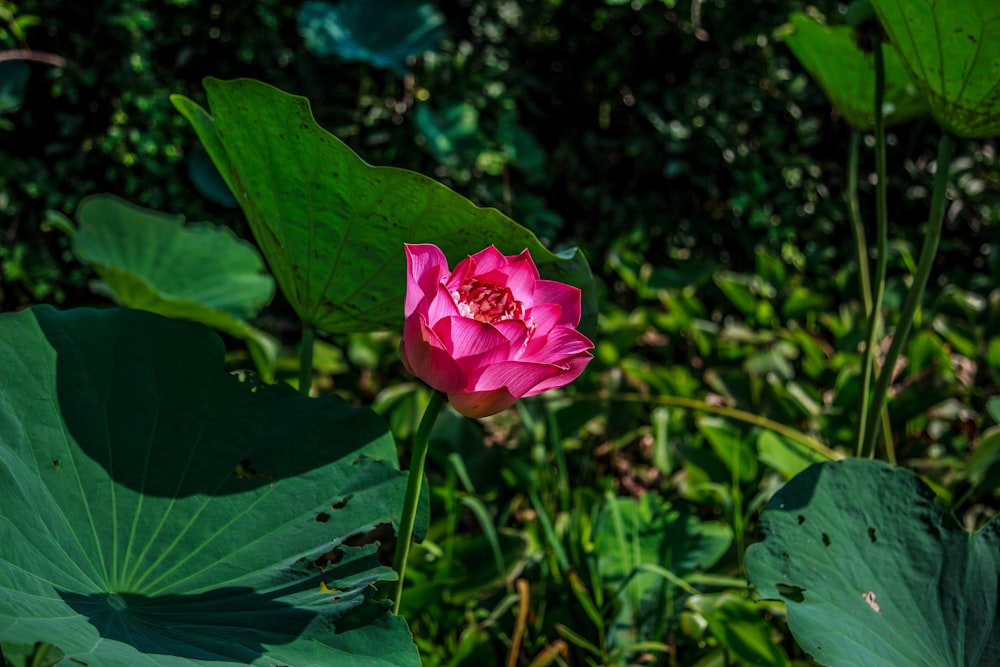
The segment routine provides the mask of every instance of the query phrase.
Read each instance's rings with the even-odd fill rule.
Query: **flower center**
[[[456,289],[450,293],[460,312],[463,316],[490,323],[513,319],[524,320],[524,309],[522,303],[516,299],[508,287],[482,282],[475,278],[469,278]]]

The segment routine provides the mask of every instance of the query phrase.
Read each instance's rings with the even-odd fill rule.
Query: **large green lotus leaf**
[[[927,98],[935,118],[943,128],[961,137],[989,137],[1000,134],[1000,2],[992,0],[871,0],[879,18],[913,79]]]
[[[596,326],[597,305],[592,275],[583,254],[576,249],[556,255],[546,249],[531,232],[492,208],[481,208],[446,187],[422,175],[399,168],[368,166],[345,144],[316,124],[306,98],[290,95],[258,81],[245,79],[224,81],[208,78],[205,82],[212,116],[185,96],[172,96],[172,101],[193,127],[239,200],[259,244],[286,298],[307,324],[333,333],[393,329],[401,327],[405,279],[404,243],[436,243],[453,263],[492,244],[508,255],[529,249],[543,277],[576,285],[583,290],[583,332],[592,334]]]
[[[104,667],[282,665],[418,665],[417,653],[404,622],[370,597],[374,583],[395,578],[390,569],[380,564],[368,536],[397,520],[407,480],[397,468],[393,442],[383,422],[368,409],[354,408],[337,398],[304,398],[288,387],[242,381],[224,370],[222,340],[202,325],[130,309],[57,311],[43,307],[0,317],[0,514],[0,641],[11,644],[54,643],[73,662]]]
[[[995,519],[972,535],[935,501],[934,492],[909,471],[865,459],[814,464],[791,480],[768,502],[759,522],[764,541],[750,546],[745,557],[747,576],[762,598],[786,601],[790,627],[800,646],[823,665],[904,665],[918,667],[994,667],[1000,664],[1000,618],[998,614],[998,579],[1000,575],[1000,520]]]
[[[426,148],[441,164],[453,168],[459,166],[464,158],[469,162],[474,162],[475,158],[489,148],[484,136],[478,131],[479,112],[470,102],[459,102],[437,109],[427,103],[417,104],[414,115],[415,125],[423,136]]]
[[[320,0],[313,0],[303,4],[298,13],[298,26],[306,49],[321,57],[336,55],[345,60],[367,62],[377,67],[388,68],[403,76],[408,72],[407,62],[409,58],[434,49],[440,40],[445,19],[431,3],[418,0],[384,0],[374,3],[369,0],[340,0],[336,5]]]
[[[259,367],[266,371],[273,363],[280,346],[272,337],[250,325],[245,319],[255,316],[274,296],[274,280],[264,272],[264,262],[253,245],[238,238],[227,228],[206,223],[184,224],[184,218],[137,206],[112,195],[100,194],[84,198],[77,207],[78,228],[65,229],[71,234],[74,254],[83,262],[92,265],[104,283],[99,287],[120,304],[172,317],[202,322],[219,330],[248,341]]]
[[[801,12],[791,14],[789,30],[784,31],[783,39],[798,60],[821,87],[832,104],[852,127],[859,130],[871,130],[874,126],[874,100],[875,82],[874,57],[860,50],[854,40],[852,27],[846,26],[828,26]],[[886,125],[898,124],[927,113],[928,109],[926,101],[910,78],[897,53],[889,44],[883,48],[885,80],[883,111]]]
[[[651,492],[640,498],[609,498],[602,509],[595,528],[595,551],[598,555],[598,569],[604,586],[618,592],[619,611],[609,634],[609,644],[627,648],[641,641],[659,641],[663,636],[679,589],[660,572],[667,570],[673,576],[681,578],[697,570],[710,568],[725,554],[733,540],[731,529],[719,522],[699,521],[696,517],[673,508]],[[679,614],[681,604],[672,610]]]

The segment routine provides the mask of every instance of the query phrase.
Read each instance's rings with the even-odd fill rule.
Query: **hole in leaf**
[[[800,525],[804,524],[806,520],[804,516],[800,514],[800,515],[797,516],[798,524]]]
[[[387,522],[378,524],[369,531],[356,533],[346,538],[344,543],[349,546],[361,546],[373,543],[377,541],[383,541],[393,535],[391,524]]]
[[[328,567],[334,566],[341,561],[345,553],[340,548],[336,548],[323,554],[313,561],[314,566],[324,570]]]
[[[52,463],[54,467],[58,469],[61,468],[61,460],[59,459],[53,459]]]
[[[822,534],[822,539],[825,546],[828,547],[831,545],[831,541],[829,536],[826,532]]]
[[[338,502],[331,505],[333,510],[339,510],[344,508],[347,504],[353,497],[353,494],[350,494]]]
[[[395,535],[391,523],[387,522],[378,524],[370,531],[355,534],[350,536],[344,541],[345,545],[357,547],[375,543],[379,544],[376,553],[376,558],[383,564],[391,567],[395,549]]]
[[[315,520],[320,523],[325,523],[329,521],[330,515],[324,512],[321,512],[316,515]]]
[[[877,542],[876,532],[874,528],[872,527],[868,527],[867,532],[869,540],[873,543]]]
[[[790,585],[777,582],[776,587],[777,592],[782,596],[794,602],[798,602],[800,603],[804,601],[804,593],[806,589],[798,586]]]

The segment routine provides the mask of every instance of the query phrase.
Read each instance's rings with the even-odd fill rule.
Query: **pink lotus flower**
[[[408,269],[404,329],[400,355],[409,370],[433,388],[447,394],[452,406],[466,417],[482,417],[495,414],[513,405],[517,399],[564,386],[576,378],[590,361],[593,342],[576,330],[581,316],[581,290],[562,283],[542,279],[528,251],[508,257],[492,246],[464,259],[450,272],[443,252],[433,244],[405,244]]]

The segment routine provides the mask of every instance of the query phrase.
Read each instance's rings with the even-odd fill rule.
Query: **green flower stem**
[[[862,134],[856,130],[852,130],[849,146],[847,182],[847,201],[852,233],[855,242],[858,264],[860,290],[867,317],[872,312],[872,293],[870,275],[870,262],[865,229],[861,218],[858,194],[858,176],[860,145]]]
[[[888,180],[886,172],[886,155],[885,122],[883,110],[885,79],[884,52],[880,36],[876,33],[873,40],[874,54],[874,63],[876,71],[876,107],[875,112],[876,134],[876,165],[877,175],[876,198],[876,213],[881,222],[883,238],[887,239],[888,216],[887,207],[887,198]],[[880,415],[887,460],[890,464],[896,465],[896,456],[887,406],[883,401],[873,413]],[[872,371],[881,375],[886,366],[879,367],[878,362],[874,360],[874,350]],[[882,280],[884,292],[885,270],[883,266]],[[875,453],[874,448],[869,453],[870,457],[874,458]],[[888,250],[886,246],[884,252],[887,262]],[[877,313],[875,321],[880,323],[880,317]]]
[[[891,422],[887,405],[884,401],[881,406],[880,415],[880,421],[882,432],[883,441],[887,443],[887,460],[894,465],[896,464],[896,458],[892,438]]]
[[[413,448],[407,484],[394,557],[394,569],[397,573],[398,579],[393,602],[393,612],[398,615],[400,608],[404,584],[406,567],[413,534],[424,471],[426,458],[429,447],[431,430],[444,404],[444,395],[438,392],[434,392],[421,420],[414,438]]]
[[[870,259],[865,230],[861,216],[858,192],[858,176],[861,133],[857,130],[852,130],[849,146],[848,163],[847,205],[857,256],[860,288],[866,320],[871,327],[873,309],[871,280],[870,275]],[[865,365],[862,374],[862,388],[860,392],[860,412],[856,440],[856,449],[859,456],[864,440],[864,427],[867,420],[871,378],[868,365],[869,355],[865,354]]]
[[[885,402],[895,366],[909,333],[915,313],[921,302],[937,251],[943,227],[950,162],[953,145],[953,137],[946,131],[942,131],[936,163],[936,171],[927,230],[916,271],[901,312],[892,341],[876,385],[872,406],[873,410],[869,414],[866,428],[867,438],[865,445],[873,451],[877,443],[877,433],[874,417]]]
[[[859,284],[866,320],[871,318],[873,309],[870,273],[870,261],[865,230],[861,216],[858,194],[858,174],[861,133],[852,129],[849,147],[847,178],[848,182],[846,198],[858,263]],[[860,393],[860,413],[857,432],[857,451],[860,452],[864,441],[864,428],[870,403],[870,389],[872,374],[866,374],[863,379],[863,387]],[[891,436],[891,426],[887,408],[884,404],[881,413],[881,424],[884,437],[888,443]],[[873,366],[874,373],[880,372],[877,360]]]
[[[875,291],[867,323],[868,335],[865,348],[861,397],[862,405],[857,442],[856,456],[862,456],[864,444],[869,438],[876,425],[870,415],[880,413],[881,406],[876,407],[869,402],[869,390],[874,370],[880,318],[886,280],[888,245],[886,162],[885,133],[883,107],[885,82],[883,54],[881,40],[877,34],[872,37],[875,75],[874,116],[875,149],[877,182],[876,187],[876,228],[877,258],[875,276]],[[887,442],[887,448],[892,451],[891,442]],[[879,372],[879,378],[885,373]]]
[[[312,326],[303,323],[302,336],[300,343],[299,360],[299,392],[307,397],[311,393],[312,379],[312,372],[315,331]]]

